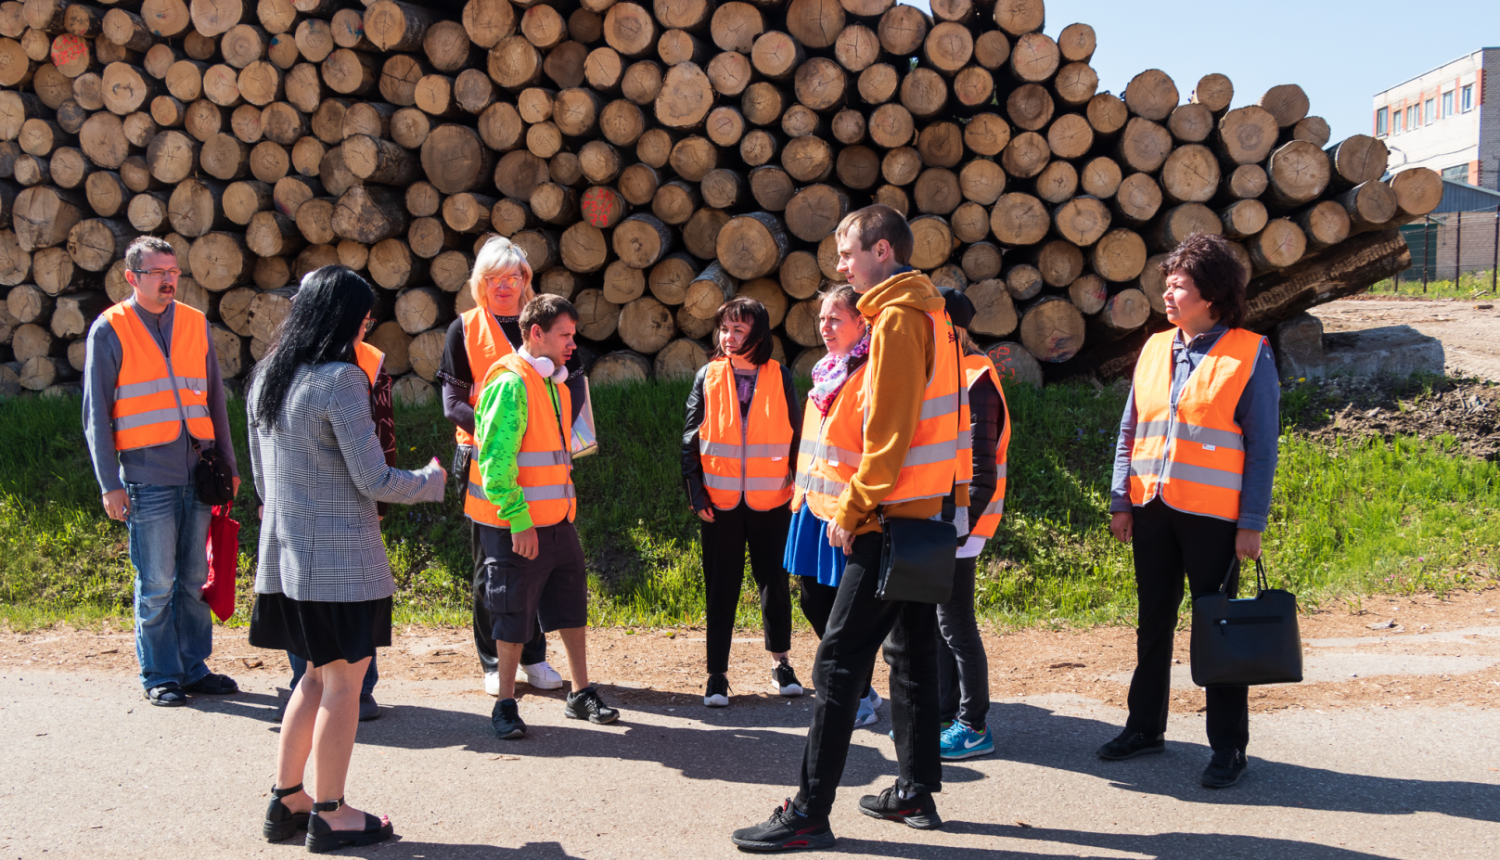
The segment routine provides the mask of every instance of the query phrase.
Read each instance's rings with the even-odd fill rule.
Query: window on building
[[[1425,101],[1422,122],[1423,125],[1430,125],[1437,119],[1436,108],[1436,99],[1428,99]]]
[[[1461,88],[1460,93],[1460,102],[1461,110],[1465,112],[1470,111],[1473,106],[1473,85],[1466,85]]]
[[[1467,164],[1446,168],[1441,171],[1441,178],[1449,181],[1467,183],[1469,175],[1469,168]]]
[[[1447,91],[1442,94],[1442,117],[1448,117],[1454,114],[1454,91]]]
[[[1406,113],[1406,124],[1408,129],[1414,129],[1418,127],[1419,123],[1418,106],[1414,105],[1407,108]]]
[[[1388,133],[1388,120],[1389,108],[1381,108],[1376,113],[1376,136],[1386,136]]]
[[[1393,134],[1400,135],[1403,130],[1403,113],[1398,109],[1393,112],[1392,120],[1393,124]]]

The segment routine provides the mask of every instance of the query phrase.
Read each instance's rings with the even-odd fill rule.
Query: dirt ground
[[[1251,694],[1252,711],[1320,710],[1356,706],[1463,705],[1486,708],[1500,706],[1500,588],[1480,592],[1365,599],[1363,607],[1321,611],[1301,619],[1307,678],[1302,684],[1256,688]],[[1133,631],[1124,627],[1081,630],[1031,630],[986,636],[992,698],[998,700],[1067,693],[1123,707],[1134,660]],[[591,673],[621,706],[697,702],[703,683],[703,630],[686,628],[674,630],[602,630],[589,637]],[[75,672],[82,666],[129,684],[137,669],[131,630],[117,626],[92,630],[62,628],[0,633],[0,673]],[[480,676],[468,629],[403,627],[378,659],[382,680],[431,681],[472,680],[478,697]],[[245,628],[216,628],[215,653],[209,667],[242,679],[291,676],[284,654],[250,647]],[[738,631],[729,674],[736,705],[774,704],[780,700],[769,692],[769,663],[755,631]],[[1171,708],[1178,714],[1203,710],[1204,694],[1187,680],[1189,634],[1179,633]],[[792,659],[803,682],[810,687],[816,638],[809,632],[795,636]],[[549,658],[567,674],[559,642],[551,637]],[[877,689],[885,693],[884,671],[877,671]]]
[[[1456,438],[1464,455],[1493,460],[1500,459],[1500,384],[1474,380],[1449,380],[1432,385],[1430,392],[1423,383],[1385,378],[1337,378],[1292,383],[1283,395],[1284,408],[1289,391],[1300,390],[1310,395],[1310,403],[1296,419],[1297,430],[1315,439],[1330,441],[1340,438],[1379,436],[1389,441],[1399,434],[1426,439],[1445,434]]]
[[[1474,378],[1500,382],[1500,304],[1493,296],[1476,300],[1434,300],[1366,294],[1334,302],[1315,308],[1310,312],[1323,322],[1326,334],[1405,325],[1442,342],[1445,354],[1445,370],[1450,377]]]

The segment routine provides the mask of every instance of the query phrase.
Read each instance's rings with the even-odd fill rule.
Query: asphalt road
[[[884,717],[874,730],[859,730],[833,818],[838,853],[854,856],[983,860],[1060,856],[1100,858],[1262,858],[1308,860],[1495,858],[1500,855],[1500,725],[1494,711],[1457,706],[1288,711],[1252,717],[1251,767],[1239,787],[1213,793],[1196,782],[1208,757],[1200,714],[1173,718],[1167,754],[1123,763],[1102,763],[1091,752],[1123,724],[1123,711],[1074,697],[1054,695],[996,702],[990,717],[1000,746],[996,755],[948,765],[938,808],[948,823],[941,831],[922,832],[864,817],[854,808],[859,795],[888,785],[896,772]],[[489,699],[466,683],[381,681],[385,718],[361,726],[347,791],[351,804],[392,817],[399,839],[341,855],[374,858],[480,858],[484,860],[741,857],[728,840],[730,830],[763,819],[793,788],[812,699],[754,701],[711,712],[691,699],[649,706],[625,703],[622,723],[600,728],[562,719],[560,697],[533,694],[521,702],[532,736],[520,742],[498,742],[488,732]],[[189,709],[150,708],[129,678],[9,671],[0,677],[0,858],[190,858],[302,856],[300,843],[265,844],[258,834],[273,771],[282,690],[252,677],[238,697],[196,698]]]

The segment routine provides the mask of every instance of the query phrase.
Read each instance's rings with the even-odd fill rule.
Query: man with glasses
[[[217,447],[231,468],[235,493],[239,484],[218,361],[204,313],[176,301],[180,272],[173,247],[162,239],[143,235],[126,249],[126,280],[133,294],[104,312],[88,332],[83,405],[84,429],[108,517],[127,523],[131,563],[135,570],[135,634],[141,681],[150,704],[166,707],[186,705],[188,694],[224,695],[239,692],[234,679],[210,672],[205,662],[212,649],[211,613],[201,591],[207,579],[206,543],[211,508],[198,499],[193,478],[200,451]]]

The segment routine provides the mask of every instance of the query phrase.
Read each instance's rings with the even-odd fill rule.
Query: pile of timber
[[[1393,227],[1431,211],[1442,191],[1430,170],[1386,174],[1385,144],[1362,134],[1334,144],[1299,86],[1276,86],[1254,103],[1232,108],[1232,83],[1217,73],[1200,79],[1187,98],[1162,71],[1143,71],[1118,96],[1098,91],[1093,28],[1077,23],[1045,36],[1042,0],[932,0],[932,14],[887,0],[555,0],[470,0],[460,8],[336,0],[12,0],[0,4],[0,227],[0,391],[55,389],[79,376],[88,326],[103,308],[127,294],[121,252],[136,234],[164,235],[185,271],[179,299],[208,312],[224,376],[238,378],[268,349],[303,273],[333,262],[355,268],[381,289],[372,341],[385,351],[402,398],[431,397],[446,325],[474,301],[464,288],[478,245],[495,232],[524,247],[541,290],[570,298],[580,310],[582,343],[596,381],[690,374],[707,359],[714,310],[732,295],[753,295],[769,308],[779,357],[805,372],[821,354],[815,294],[838,275],[832,230],[846,212],[877,200],[908,214],[917,240],[912,265],[971,296],[979,310],[972,332],[1014,377],[1127,372],[1145,334],[1163,326],[1158,259],[1194,230],[1232,238],[1252,281],[1253,324],[1264,328],[1312,303],[1362,289],[1406,264]]]

